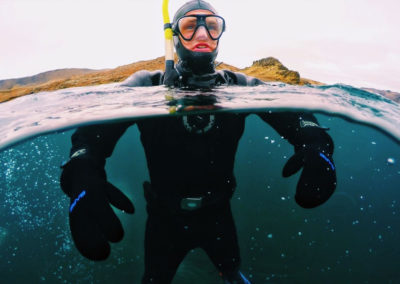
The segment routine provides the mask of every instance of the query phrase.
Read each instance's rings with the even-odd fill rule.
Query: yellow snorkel
[[[168,77],[167,75],[173,70],[174,66],[174,51],[173,36],[172,27],[170,21],[168,9],[168,6],[169,0],[163,0],[162,8],[163,16],[164,27],[165,43],[165,76]]]

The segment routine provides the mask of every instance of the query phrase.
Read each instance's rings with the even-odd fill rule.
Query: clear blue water
[[[334,157],[337,169],[338,183],[336,191],[330,200],[318,208],[307,210],[296,205],[293,198],[299,174],[285,179],[281,176],[282,167],[293,152],[292,147],[269,126],[254,115],[247,118],[245,132],[240,142],[236,158],[235,169],[238,185],[232,204],[238,232],[243,263],[241,271],[256,283],[400,283],[398,267],[400,250],[397,244],[400,237],[400,162],[399,142],[400,138],[400,112],[397,104],[379,95],[342,85],[319,87],[301,87],[282,84],[271,84],[266,86],[250,88],[220,88],[213,92],[217,99],[218,111],[252,111],[261,109],[276,111],[313,110],[322,125],[327,125],[336,145]],[[60,163],[67,158],[71,146],[70,137],[75,127],[83,124],[141,118],[157,115],[178,115],[194,102],[183,98],[190,95],[195,102],[199,92],[168,91],[162,87],[132,88],[113,84],[104,86],[77,88],[27,96],[0,105],[0,217],[0,275],[3,283],[89,283],[139,283],[143,270],[143,245],[145,214],[142,182],[148,179],[145,157],[136,126],[129,129],[118,143],[113,155],[107,162],[106,168],[110,182],[121,188],[134,203],[137,209],[133,217],[119,213],[126,232],[124,240],[112,246],[112,254],[107,261],[95,263],[84,258],[76,251],[70,236],[68,222],[68,200],[59,189]],[[201,250],[195,250],[186,257],[172,283],[221,283],[216,270]]]

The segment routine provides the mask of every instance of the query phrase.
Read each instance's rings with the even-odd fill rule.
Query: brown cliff
[[[240,71],[246,74],[260,79],[267,82],[270,81],[277,81],[286,83],[291,84],[301,85],[308,84],[312,84],[321,85],[321,83],[307,79],[301,78],[299,72],[290,70],[286,67],[278,60],[272,57],[262,59],[253,62],[252,66],[245,68]]]
[[[114,69],[100,70],[99,71],[91,70],[89,73],[85,72],[72,75],[69,73],[64,75],[59,73],[57,78],[50,81],[24,85],[11,85],[6,85],[11,88],[5,90],[0,88],[0,103],[23,95],[45,91],[51,91],[65,88],[103,84],[109,83],[120,82],[139,70],[147,70],[151,71],[164,69],[164,57],[159,57],[152,60],[141,61],[127,65],[121,66]],[[223,63],[219,64],[217,69],[225,69],[246,74],[260,79],[264,81],[278,81],[291,84],[322,84],[318,82],[302,78],[297,71],[292,71],[287,68],[276,59],[272,57],[268,57],[254,62],[252,66],[242,69]],[[32,82],[32,80],[27,80],[27,82]]]

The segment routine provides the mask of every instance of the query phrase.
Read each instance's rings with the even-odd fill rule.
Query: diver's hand
[[[313,208],[320,205],[329,199],[336,187],[336,169],[331,154],[326,151],[322,151],[317,147],[309,146],[305,146],[294,154],[288,161],[284,167],[282,174],[285,178],[297,173],[303,166],[303,170],[297,185],[295,200],[302,208]]]
[[[179,80],[179,75],[178,71],[174,68],[169,71],[171,72],[165,72],[164,75],[163,84],[168,87],[174,87],[176,82]]]
[[[118,242],[123,239],[124,232],[120,221],[111,207],[110,204],[128,213],[134,213],[134,207],[130,200],[118,189],[106,180],[106,175],[103,167],[97,167],[95,163],[90,159],[78,157],[72,159],[64,166],[60,181],[62,190],[69,196],[71,201],[69,211],[70,228],[75,245],[81,254],[91,260],[104,260],[110,255],[110,246],[109,242]]]

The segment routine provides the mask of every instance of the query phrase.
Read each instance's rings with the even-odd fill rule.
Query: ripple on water
[[[267,109],[276,111],[297,110],[308,110],[337,115],[366,124],[373,126],[400,141],[400,129],[396,126],[400,125],[400,109],[397,103],[377,94],[345,85],[317,86],[295,86],[278,83],[269,83],[263,86],[251,87],[220,87],[208,92],[168,89],[162,86],[148,87],[128,87],[121,84],[108,84],[104,85],[74,88],[24,96],[5,103],[0,104],[0,150],[19,142],[30,137],[62,129],[72,128],[84,124],[110,120],[159,115],[169,115],[172,103],[176,102],[172,109],[182,109],[182,99],[186,99],[189,103],[193,103],[196,99],[187,100],[188,97],[194,98],[199,96],[216,98],[212,104],[223,110],[244,110]]]

